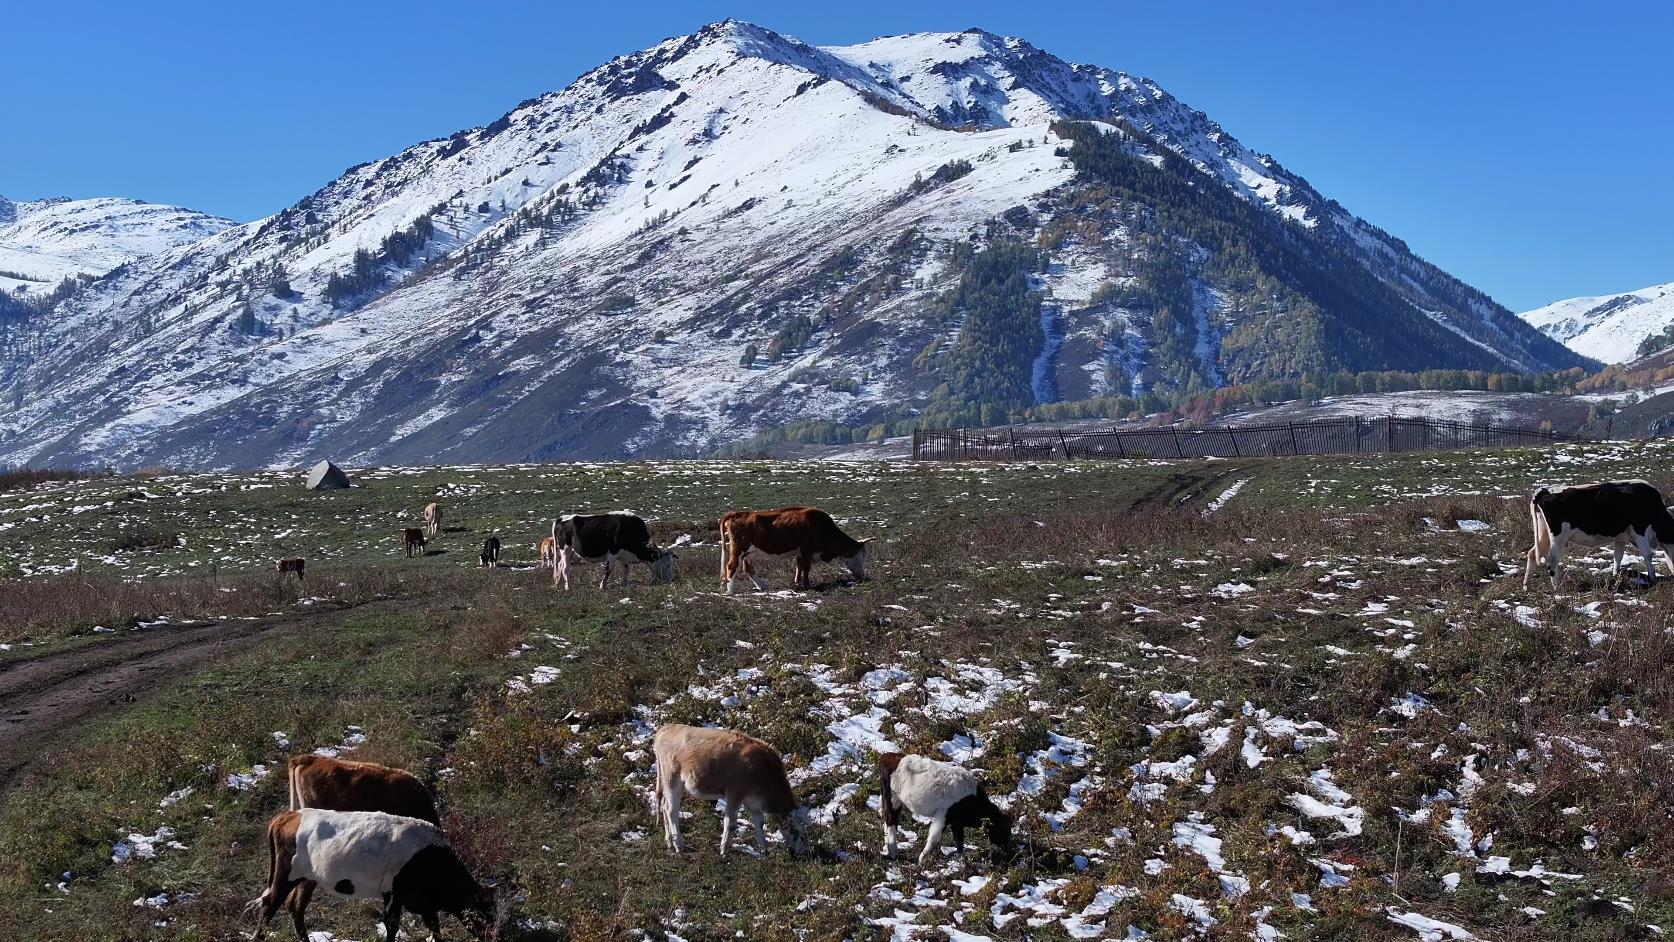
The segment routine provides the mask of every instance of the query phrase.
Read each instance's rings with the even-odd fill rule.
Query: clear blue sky
[[[523,99],[562,87],[600,62],[731,15],[816,43],[846,43],[892,33],[979,27],[1028,39],[1058,56],[1150,76],[1256,149],[1271,153],[1352,210],[1408,241],[1419,252],[1517,310],[1567,296],[1627,290],[1674,280],[1674,83],[1667,61],[1674,3],[1440,2],[1100,3],[876,2],[801,4],[682,2],[529,3],[337,2],[22,2],[7,5],[0,65],[0,193],[9,197],[120,195],[177,203],[247,221],[284,208],[351,165],[494,119]]]

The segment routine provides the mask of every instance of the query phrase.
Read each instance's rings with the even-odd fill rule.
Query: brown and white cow
[[[494,890],[478,884],[434,824],[414,818],[364,811],[343,812],[312,808],[281,812],[271,819],[267,828],[270,870],[266,888],[249,906],[260,914],[255,938],[264,938],[267,924],[287,899],[292,899],[292,919],[299,939],[306,942],[305,911],[315,886],[337,897],[382,901],[385,942],[396,942],[403,910],[417,913],[434,938],[440,936],[440,914],[446,912],[460,920],[478,939],[490,942],[497,937],[499,921]]]
[[[427,534],[433,537],[437,535],[441,530],[443,514],[441,506],[433,501],[424,508],[424,512]]]
[[[299,557],[288,557],[275,560],[275,572],[280,576],[294,573],[299,581],[303,580],[306,559]]]
[[[759,591],[766,588],[755,574],[754,562],[775,559],[793,559],[794,586],[804,589],[809,588],[811,565],[816,557],[823,561],[841,560],[859,581],[866,579],[865,566],[869,558],[870,540],[855,540],[844,534],[827,512],[816,508],[796,506],[767,511],[733,511],[720,517],[722,548],[722,579],[728,593],[733,593],[740,567]]]
[[[538,545],[540,568],[553,568],[556,564],[556,542],[553,536],[542,537]]]
[[[1674,568],[1674,517],[1657,488],[1640,479],[1570,487],[1540,488],[1529,499],[1535,541],[1527,554],[1524,586],[1526,590],[1538,563],[1544,561],[1555,591],[1563,582],[1562,561],[1567,544],[1593,546],[1610,545],[1614,551],[1615,571],[1619,575],[1626,545],[1633,545],[1645,561],[1647,580],[1656,582],[1655,553],[1659,547]]]
[[[312,808],[341,811],[377,811],[439,823],[439,818],[431,791],[414,775],[408,771],[378,764],[310,754],[294,756],[288,762],[290,810]]]
[[[413,527],[402,528],[399,535],[407,557],[411,559],[415,554],[423,557],[427,543],[424,529]]]
[[[686,846],[679,829],[681,802],[685,795],[704,801],[725,801],[725,812],[720,849],[722,855],[728,853],[740,811],[748,809],[758,851],[767,852],[763,817],[770,815],[783,821],[786,844],[795,855],[807,850],[806,811],[797,805],[780,752],[759,739],[731,730],[671,724],[658,728],[652,741],[656,764],[655,811],[664,829],[667,848],[682,853]]]

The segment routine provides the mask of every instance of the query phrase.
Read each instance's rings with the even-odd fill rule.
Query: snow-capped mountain
[[[38,294],[51,291],[67,278],[102,275],[123,264],[207,237],[236,225],[234,221],[179,207],[121,198],[47,199],[14,203],[0,195],[0,292]]]
[[[1674,324],[1674,282],[1622,294],[1574,298],[1558,301],[1519,315],[1523,320],[1579,353],[1607,363],[1621,363],[1635,360],[1640,343],[1651,335],[1660,334]]]
[[[701,453],[791,423],[900,424],[918,415],[978,419],[1036,402],[1198,387],[1327,370],[1456,368],[1534,370],[1568,367],[1581,359],[1338,205],[1144,78],[1059,60],[1025,42],[979,31],[890,37],[850,47],[820,47],[731,20],[614,61],[489,123],[356,167],[281,213],[130,264],[29,323],[0,366],[0,461],[208,466],[293,464],[327,454],[343,462],[485,460]]]

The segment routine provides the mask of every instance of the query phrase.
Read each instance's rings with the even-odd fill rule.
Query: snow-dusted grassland
[[[1674,922],[1674,896],[1659,869],[1673,849],[1669,589],[1610,580],[1604,553],[1575,561],[1567,594],[1520,589],[1528,529],[1523,496],[1536,483],[1646,475],[1672,491],[1669,447],[1579,446],[1536,451],[1221,462],[949,466],[699,463],[389,470],[359,474],[364,489],[307,495],[281,474],[212,475],[84,482],[0,495],[10,592],[138,579],[140,590],[209,583],[231,609],[254,592],[275,610],[319,612],[319,622],[177,678],[90,722],[0,796],[0,937],[224,939],[250,927],[238,914],[266,872],[260,824],[283,804],[285,755],[322,748],[416,768],[435,778],[454,840],[481,873],[512,879],[519,899],[508,939],[1483,939],[1652,937]],[[815,817],[816,856],[791,860],[775,831],[767,857],[717,858],[718,817],[692,805],[686,857],[668,854],[648,811],[651,729],[665,721],[718,723],[752,732],[794,756],[792,781]],[[979,833],[961,859],[948,849],[928,866],[882,858],[870,754],[886,745],[936,754],[976,768],[1019,821],[1014,855],[991,855]],[[819,567],[813,592],[789,592],[785,567],[766,570],[772,593],[718,595],[713,516],[730,507],[801,502],[826,505],[853,534],[883,538],[875,580],[855,586]],[[554,593],[534,569],[469,570],[483,535],[498,531],[513,562],[528,565],[541,520],[560,510],[626,506],[656,521],[659,540],[686,538],[675,585]],[[203,612],[145,610],[5,631],[6,656],[100,642]],[[434,498],[450,507],[440,555],[402,559],[392,533]],[[318,939],[368,938],[373,917],[361,907],[323,900],[309,914]],[[260,570],[292,552],[310,557],[310,584],[298,602],[275,592]],[[380,573],[385,599],[344,610],[336,596]]]

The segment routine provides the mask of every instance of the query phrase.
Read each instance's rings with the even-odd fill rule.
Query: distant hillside
[[[1674,326],[1674,282],[1616,295],[1570,298],[1518,315],[1525,321],[1579,353],[1607,363],[1624,363],[1637,358],[1646,339],[1670,331]],[[1674,346],[1674,336],[1669,336],[1666,346]]]

